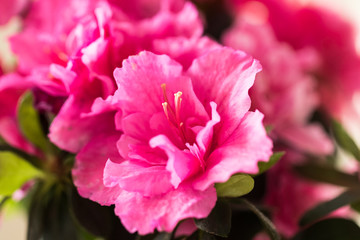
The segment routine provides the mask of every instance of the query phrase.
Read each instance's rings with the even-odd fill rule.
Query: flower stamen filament
[[[184,124],[181,120],[180,117],[180,113],[182,100],[181,95],[182,97],[182,92],[180,91],[174,94],[174,102],[175,112],[171,107],[167,97],[166,89],[166,85],[164,82],[161,86],[163,93],[164,102],[162,104],[163,109],[166,117],[171,125],[175,127],[179,132],[181,137],[185,144],[185,142],[187,142],[184,128]]]

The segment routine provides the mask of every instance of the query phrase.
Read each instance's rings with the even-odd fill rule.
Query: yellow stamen
[[[168,113],[168,104],[169,103],[165,102],[163,104],[162,102],[163,109],[166,116],[169,121],[170,121]]]
[[[184,124],[185,123],[181,122],[180,116],[180,112],[182,100],[181,95],[182,97],[182,92],[178,91],[178,92],[174,94],[174,97],[175,113],[169,102],[167,96],[166,88],[166,84],[164,82],[161,86],[163,93],[164,102],[162,104],[163,109],[166,116],[171,126],[173,126],[178,131],[184,142],[186,142],[186,140],[184,128]]]
[[[181,95],[182,97],[182,93],[183,92],[179,91],[178,92],[174,94],[174,98],[175,110],[176,119],[179,124],[180,122],[180,111],[182,100]]]

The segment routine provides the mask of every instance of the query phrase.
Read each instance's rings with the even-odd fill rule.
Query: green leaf
[[[360,161],[360,151],[356,144],[343,127],[340,123],[334,120],[332,122],[332,131],[336,141],[339,145],[342,148],[349,153],[353,155],[353,156],[356,160]]]
[[[45,136],[40,123],[40,118],[38,114],[33,105],[33,94],[29,91],[24,94],[21,99],[20,104],[18,108],[18,120],[20,128],[25,137],[32,143],[39,148],[45,152],[49,152],[49,142]]]
[[[0,195],[8,196],[21,187],[25,183],[29,180],[32,179],[43,176],[42,172],[41,172],[35,168],[25,160],[13,153],[9,152],[0,152]]]
[[[359,213],[360,213],[360,201],[355,202],[351,203],[351,208]]]
[[[29,154],[19,149],[6,144],[3,145],[0,145],[0,152],[12,152],[12,153],[17,155],[25,160],[35,167],[39,169],[41,169],[42,161],[35,156]]]
[[[294,170],[302,176],[309,179],[319,182],[327,183],[346,187],[356,187],[360,185],[360,183],[357,177],[356,176],[347,174],[343,172],[337,170],[330,166],[316,164],[312,163],[302,165],[296,166],[295,165]]]
[[[295,235],[291,240],[313,240],[311,239],[318,240],[356,240],[360,239],[360,228],[352,221],[347,219],[337,218],[330,218],[332,219],[327,219],[318,222]]]
[[[136,236],[135,240],[171,240],[172,238],[172,233],[162,232],[158,233],[157,231],[156,233],[145,235],[146,236],[138,235]],[[135,238],[123,237],[120,239],[133,239]],[[113,239],[119,239],[119,236],[116,236],[118,237]]]
[[[251,192],[254,187],[254,180],[251,176],[244,174],[236,174],[231,177],[227,182],[223,183],[219,183],[215,184],[215,186],[217,193],[218,197],[239,197]]]
[[[285,153],[286,152],[275,152],[270,158],[268,162],[261,162],[263,161],[258,162],[259,173],[257,175],[264,173],[266,171],[276,164]]]
[[[274,128],[274,126],[270,125],[266,125],[265,128],[267,134],[271,133],[271,132]]]
[[[69,210],[69,203],[66,194],[61,185],[54,184],[48,191],[44,191],[43,185],[38,185],[38,189],[31,202],[29,215],[27,239],[30,240],[37,240],[41,239],[46,240],[78,239],[79,234],[77,230],[75,222],[74,222]]]
[[[337,197],[329,201],[321,203],[310,210],[304,214],[304,215],[300,220],[299,225],[303,226],[320,219],[321,218],[338,209],[339,208],[352,203],[354,202],[358,202],[360,199],[360,190],[359,188],[357,189],[350,189],[344,192]]]
[[[70,209],[77,221],[85,230],[94,235],[103,237],[106,239],[134,239],[135,236],[129,233],[122,225],[119,218],[115,216],[113,207],[103,206],[99,204],[88,199],[82,198],[74,187],[72,187],[70,197]]]
[[[259,218],[265,228],[265,229],[269,236],[272,240],[280,240],[281,238],[275,227],[271,221],[257,208],[251,203],[245,199],[242,198],[241,201],[243,203]]]
[[[218,200],[215,207],[213,209],[207,218],[201,219],[195,219],[195,223],[198,228],[199,229],[208,233],[219,236],[223,237],[227,237],[230,231],[231,227],[231,209],[228,203],[224,202],[225,201]]]
[[[216,240],[216,237],[215,236],[203,231],[200,231],[199,234],[199,239],[202,240]]]
[[[172,235],[171,233],[161,232],[163,233],[159,233],[154,239],[155,240],[171,240],[172,236]]]

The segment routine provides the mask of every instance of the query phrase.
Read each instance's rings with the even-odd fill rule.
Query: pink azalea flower
[[[290,46],[283,42],[279,42],[272,31],[271,26],[265,23],[251,24],[245,19],[239,19],[239,22],[224,34],[224,43],[234,48],[244,50],[260,60],[264,70],[258,75],[253,88],[251,89],[250,94],[253,100],[253,108],[257,108],[264,113],[265,117],[264,122],[272,127],[272,134],[275,138],[279,138],[288,142],[297,148],[315,154],[328,154],[333,151],[333,147],[332,143],[320,125],[308,122],[311,115],[318,105],[318,95],[316,91],[316,85],[315,81],[308,72],[307,65],[311,65],[311,59],[316,60],[316,56],[313,52],[306,49],[296,51]],[[305,64],[303,58],[310,59],[310,63]]]
[[[18,107],[20,98],[24,92],[32,87],[32,84],[24,79],[24,78],[16,74],[3,75],[5,76],[0,77],[0,106],[1,104],[0,113],[0,135],[6,142],[15,147],[27,152],[31,153],[35,153],[35,149],[24,137],[20,130],[18,125],[17,114],[17,107]]]
[[[102,118],[102,113],[90,114],[92,105],[97,97],[104,99],[115,91],[115,82],[111,74],[116,66],[120,66],[123,59],[144,49],[150,50],[154,48],[154,42],[171,38],[192,38],[195,46],[196,39],[202,34],[202,24],[196,8],[190,3],[185,3],[181,1],[159,0],[150,5],[148,1],[140,1],[132,2],[132,7],[125,1],[72,1],[68,4],[61,3],[57,0],[49,1],[38,0],[34,5],[26,21],[24,32],[12,38],[12,48],[19,58],[19,70],[24,73],[30,74],[29,78],[38,88],[52,96],[66,101],[51,126],[49,136],[53,143],[65,150],[72,152],[78,152],[87,142],[90,138],[103,130],[92,125],[98,122],[97,117]],[[188,63],[197,55],[188,50],[190,56],[185,59]],[[148,10],[153,14],[147,15]],[[201,51],[206,51],[203,46]]]
[[[265,200],[266,204],[272,208],[273,217],[273,221],[278,230],[286,237],[292,237],[299,229],[298,222],[305,212],[316,206],[319,203],[333,199],[343,191],[340,187],[336,187],[332,185],[322,184],[307,180],[298,176],[292,169],[293,164],[301,164],[304,160],[304,156],[301,155],[288,149],[284,157],[269,171],[267,180],[268,186]],[[331,214],[334,216],[345,216],[349,214],[348,210],[342,208]]]
[[[25,21],[24,31],[11,38],[11,46],[19,61],[19,71],[29,74],[34,67],[56,64],[66,66],[68,60],[77,57],[81,57],[85,64],[104,74],[104,68],[109,68],[106,73],[111,74],[115,66],[119,66],[122,60],[145,49],[152,50],[152,42],[157,39],[180,36],[189,38],[201,35],[203,30],[201,21],[195,6],[188,2],[167,0],[161,0],[149,2],[140,0],[134,1],[130,5],[124,1],[108,1],[103,0],[79,1],[40,0],[33,3],[29,14]],[[103,57],[104,63],[98,66],[98,59]],[[118,54],[109,54],[109,52],[115,52]],[[147,11],[153,14],[146,15]],[[97,64],[91,64],[96,60]]]
[[[170,38],[155,40],[153,46],[153,52],[160,54],[165,54],[169,56],[173,59],[182,64],[185,70],[191,66],[193,60],[210,50],[223,46],[208,37],[200,37],[202,38],[194,37],[190,38],[180,37],[173,37],[175,38]]]
[[[114,114],[111,110],[111,106],[100,100],[104,99],[115,91],[115,87],[112,79],[104,75],[97,75],[92,72],[80,60],[71,62],[74,65],[71,67],[73,71],[64,69],[57,76],[63,80],[63,82],[68,82],[68,97],[50,126],[49,139],[59,147],[70,152],[79,152],[90,139],[100,133],[106,133],[108,126],[103,124],[99,124],[99,122],[110,122]]]
[[[11,1],[5,0],[1,0],[0,3],[0,25],[5,24],[9,21],[9,19],[17,14],[21,13],[22,10],[26,7],[29,2],[29,0],[17,0]]]
[[[269,22],[277,38],[278,39],[289,44],[296,49],[300,49],[305,47],[314,49],[317,53],[319,57],[319,64],[312,69],[312,72],[318,81],[319,96],[320,104],[327,113],[336,118],[343,118],[343,114],[348,114],[349,106],[352,102],[355,93],[359,91],[360,87],[360,81],[358,81],[360,74],[360,58],[356,52],[355,39],[355,30],[353,25],[335,12],[331,11],[327,8],[322,8],[318,6],[302,6],[295,1],[275,0],[259,0],[255,1],[243,0],[229,0],[232,4],[232,9],[237,9],[240,14],[244,9],[249,7],[253,2],[257,3],[257,12],[262,14],[264,21]]]
[[[227,181],[231,175],[241,172],[250,173],[258,173],[257,161],[267,161],[271,154],[272,143],[266,135],[262,122],[263,115],[259,111],[249,112],[251,101],[247,93],[253,83],[255,75],[260,69],[259,63],[244,53],[226,48],[220,48],[209,52],[194,60],[189,69],[185,72],[180,64],[165,55],[158,55],[148,52],[143,52],[124,61],[123,67],[115,70],[114,74],[118,87],[113,98],[107,100],[119,109],[115,117],[116,128],[122,132],[120,139],[116,142],[116,135],[114,130],[114,137],[102,136],[88,144],[77,157],[76,166],[73,172],[75,183],[81,195],[103,204],[115,204],[115,212],[129,231],[147,234],[155,231],[172,231],[179,221],[188,218],[205,218],[216,203],[216,193],[214,183]],[[120,155],[116,155],[116,149]]]
[[[93,41],[97,34],[97,25],[93,15],[90,14],[94,11],[96,0],[89,1],[85,0],[76,1],[64,0],[66,1],[54,0],[49,1],[43,0],[33,2],[28,15],[24,21],[24,30],[10,39],[12,50],[17,55],[19,63],[19,71],[22,73],[30,73],[34,67],[47,66],[51,64],[59,64],[65,67],[69,57],[76,55],[81,47],[87,46],[92,39]],[[86,28],[86,32],[80,41],[75,35],[80,31],[70,33],[77,25],[81,25]]]

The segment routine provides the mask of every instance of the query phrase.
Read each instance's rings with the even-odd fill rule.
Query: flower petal
[[[99,135],[91,139],[89,143],[82,149],[76,157],[75,166],[72,172],[75,186],[77,187],[79,193],[82,197],[90,199],[104,205],[112,205],[122,189],[116,187],[108,187],[103,184],[103,174],[106,163],[109,157],[114,161],[118,162],[122,161],[116,147],[116,141],[120,138],[120,133],[112,133],[114,134]]]
[[[119,164],[113,162],[108,160],[105,167],[104,172],[104,182],[105,186],[113,187],[118,185],[121,188],[127,191],[133,192],[137,192],[144,196],[151,196],[165,193],[169,191],[172,187],[170,183],[170,176],[169,172],[165,168],[165,166],[152,166],[144,162],[129,161],[125,161]]]
[[[188,76],[191,77],[195,93],[206,108],[211,101],[218,104],[217,110],[222,120],[222,124],[226,124],[226,127],[217,126],[222,129],[217,130],[219,133],[218,140],[221,145],[224,141],[229,137],[239,124],[241,120],[250,107],[251,102],[248,93],[249,88],[253,85],[256,73],[261,70],[260,64],[250,56],[243,52],[224,47],[210,51],[199,58],[195,59],[188,71]],[[206,109],[210,112],[209,108]]]
[[[207,167],[203,175],[201,175],[198,179],[194,180],[194,185],[196,189],[202,190],[217,182],[226,182],[234,173],[247,173],[254,174],[258,172],[258,168],[257,163],[260,161],[268,161],[272,153],[272,141],[266,136],[266,132],[262,124],[263,115],[257,111],[255,112],[248,112],[244,117],[240,124],[224,143],[224,144],[211,153],[207,161]]]
[[[171,183],[176,189],[182,181],[191,176],[199,171],[201,164],[198,158],[188,151],[181,150],[176,147],[165,135],[158,135],[150,140],[150,146],[154,148],[158,147],[165,151],[168,157],[168,161],[166,167],[166,168],[171,174]]]
[[[136,193],[122,192],[119,196],[115,204],[115,212],[120,218],[123,224],[128,231],[132,233],[136,231],[141,235],[152,233],[156,228],[159,232],[164,231],[171,232],[180,220],[191,218],[204,218],[210,213],[216,202],[216,192],[214,187],[210,187],[204,191],[198,191],[188,187],[180,187],[179,188],[171,191],[163,195],[159,195],[151,197],[144,197]]]

